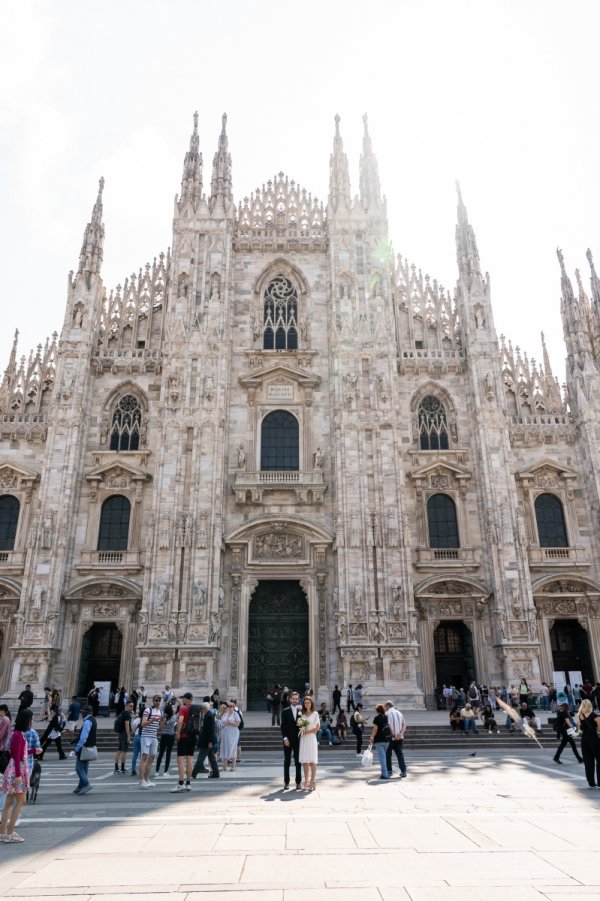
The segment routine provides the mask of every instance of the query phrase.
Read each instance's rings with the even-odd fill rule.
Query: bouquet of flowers
[[[301,736],[303,734],[305,729],[308,725],[308,720],[304,715],[299,715],[296,720],[296,724]]]

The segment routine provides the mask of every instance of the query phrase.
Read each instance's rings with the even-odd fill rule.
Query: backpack
[[[119,714],[115,719],[113,726],[113,731],[116,733],[120,733],[124,731],[124,727],[123,718],[122,714]]]
[[[244,721],[241,710],[238,708],[236,712],[237,712],[240,718],[240,722],[238,730],[240,733],[243,729],[245,724]]]
[[[189,709],[190,709],[187,726],[187,734],[191,737],[198,736],[201,730],[202,712],[200,706],[196,705],[191,705]]]
[[[382,739],[385,741],[391,741],[392,737],[391,731],[388,723],[386,725],[382,727]]]
[[[65,728],[66,726],[66,722],[65,717],[61,715],[58,719],[58,723],[57,727],[58,731],[62,732]]]
[[[561,730],[561,725],[559,720],[557,716],[553,721],[552,726],[553,730],[558,734]]]
[[[271,694],[271,698],[272,704],[279,705],[281,702],[281,693],[278,691],[276,691]]]
[[[478,690],[476,686],[472,686],[469,691],[469,698],[472,700],[477,700],[479,696]]]

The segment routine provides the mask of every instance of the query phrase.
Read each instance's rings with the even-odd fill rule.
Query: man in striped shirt
[[[153,787],[154,783],[150,782],[149,778],[153,762],[157,754],[158,744],[158,731],[162,716],[160,694],[153,697],[152,707],[144,709],[141,722],[141,743],[140,788],[145,789]]]

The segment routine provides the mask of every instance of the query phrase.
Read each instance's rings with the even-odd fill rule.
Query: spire
[[[85,274],[88,288],[92,274],[99,274],[101,266],[104,235],[104,226],[102,220],[103,209],[102,204],[102,196],[104,185],[104,179],[102,176],[99,181],[99,191],[92,212],[91,221],[86,225],[79,261],[78,274]]]
[[[553,376],[550,360],[545,341],[545,336],[543,330],[541,333],[541,339],[543,351],[543,359],[544,369],[546,376],[551,377]]]
[[[193,131],[190,140],[190,144],[189,151],[185,154],[180,196],[178,206],[181,211],[186,202],[190,201],[195,209],[202,196],[202,155],[199,151],[198,122],[198,112],[196,111],[193,116],[194,122]]]
[[[596,272],[591,251],[588,247],[586,255],[591,271],[591,279],[592,297],[594,304],[600,306],[600,280]]]
[[[9,359],[8,364],[5,370],[2,385],[1,387],[4,388],[11,385],[17,370],[16,364],[17,358],[18,340],[19,332],[16,328],[14,336],[13,343]]]
[[[566,272],[562,250],[557,249],[557,255],[561,271],[561,288],[562,292],[561,311],[565,341],[570,364],[577,364],[580,369],[584,370],[592,358],[592,345],[589,327],[589,302],[584,292],[579,273],[577,273],[577,278],[579,290],[579,298],[575,297],[572,284]]]
[[[463,201],[459,182],[457,180],[456,184],[457,196],[457,218],[456,235],[457,261],[460,275],[466,277],[470,284],[476,275],[481,279],[481,273],[479,255],[474,231],[468,220],[467,211]]]
[[[224,204],[232,201],[232,191],[231,156],[228,151],[228,142],[226,130],[227,116],[224,112],[222,119],[222,130],[219,138],[218,149],[213,161],[213,169],[211,185],[211,194],[210,205],[211,211],[214,207],[216,202],[220,197]]]
[[[330,176],[329,199],[332,208],[335,212],[340,206],[344,206],[349,211],[351,207],[351,198],[348,160],[343,148],[343,144],[339,129],[340,116],[336,114],[335,119],[335,132],[333,152],[330,156]]]
[[[371,209],[380,207],[382,202],[377,160],[373,154],[371,140],[368,130],[368,118],[366,113],[363,117],[364,130],[363,139],[363,151],[360,158],[360,198],[362,207],[366,211]]]

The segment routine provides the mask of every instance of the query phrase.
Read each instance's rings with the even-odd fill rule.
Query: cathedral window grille
[[[262,423],[261,436],[261,471],[271,470],[278,471],[288,470],[299,471],[299,424],[295,416],[285,410],[276,410],[266,416]]]
[[[140,441],[141,409],[138,401],[133,395],[123,395],[115,406],[113,413],[110,442],[110,450],[119,451],[133,451],[138,450]]]
[[[130,501],[125,496],[119,495],[113,495],[104,502],[101,512],[98,545],[98,551],[112,551],[127,550],[131,507]]]
[[[420,450],[447,450],[449,446],[446,410],[440,400],[436,396],[428,395],[420,403],[418,411],[418,422]]]
[[[263,349],[296,350],[298,346],[298,293],[290,280],[282,276],[278,276],[271,281],[265,291],[263,301]]]
[[[14,548],[20,509],[20,504],[17,498],[11,495],[4,495],[0,497],[0,551],[12,551]]]
[[[562,503],[555,495],[546,493],[538,496],[535,501],[535,510],[540,547],[548,547],[552,548],[563,547],[568,547],[568,540]]]
[[[434,494],[427,501],[427,511],[429,538],[429,547],[434,548],[460,548],[456,508],[454,501],[447,494]]]

